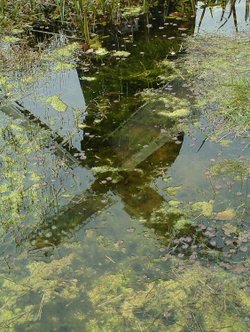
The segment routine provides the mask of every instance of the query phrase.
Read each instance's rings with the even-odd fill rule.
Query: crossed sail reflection
[[[162,111],[165,107],[164,103],[159,101],[150,102],[136,110],[125,122],[118,124],[116,129],[100,140],[92,139],[90,159],[87,151],[85,151],[87,159],[81,163],[67,153],[67,147],[71,146],[81,154],[86,144],[83,130],[79,124],[83,124],[87,115],[85,99],[79,81],[78,74],[74,68],[66,72],[51,73],[48,77],[42,78],[31,88],[35,93],[20,100],[20,104],[48,128],[57,134],[67,144],[60,148],[65,150],[65,155],[71,168],[71,177],[63,170],[60,180],[60,188],[70,188],[74,198],[62,198],[62,202],[59,202],[59,210],[51,217],[46,218],[34,226],[30,234],[25,234],[25,238],[31,241],[33,248],[53,247],[60,244],[64,238],[72,236],[75,230],[87,224],[97,212],[106,210],[118,199],[122,201],[126,212],[133,218],[143,217],[147,219],[157,207],[161,205],[164,199],[157,190],[153,189],[151,185],[152,181],[157,178],[156,171],[160,168],[167,170],[175,160],[181,148],[181,144],[177,144],[173,140],[173,131],[174,123]],[[148,21],[138,22],[138,27],[157,41],[155,35],[156,31],[160,32],[161,51],[168,50],[172,47],[161,28],[164,20],[164,12],[159,12],[151,33],[145,27]],[[112,168],[118,170],[114,172],[93,173],[93,155],[103,156],[102,160],[106,160],[108,155],[112,160]],[[177,32],[178,25],[171,24],[166,26],[166,30],[173,34],[174,28]],[[57,192],[58,181],[50,181],[51,191],[55,187]],[[147,84],[138,80],[138,89],[147,88]],[[134,79],[127,82],[134,89],[136,85]],[[191,33],[194,27],[194,17],[190,21]],[[77,185],[77,190],[72,190],[73,182]],[[182,39],[179,37],[175,44],[181,43]],[[182,138],[181,134],[178,140],[181,143]],[[61,156],[56,156],[59,163]],[[114,182],[112,177],[118,177]],[[131,56],[139,57],[136,54]]]
[[[157,176],[158,168],[166,170],[175,160],[179,153],[181,146],[173,141],[173,122],[162,113],[163,103],[157,101],[143,106],[103,141],[103,146],[97,146],[97,150],[104,148],[105,154],[112,156],[114,163],[112,168],[117,170],[118,181],[110,181],[114,175],[113,171],[93,174],[90,165],[83,166],[59,144],[53,156],[59,163],[62,156],[66,159],[72,171],[62,169],[55,180],[50,174],[51,169],[46,171],[46,165],[37,166],[44,175],[44,179],[49,185],[42,189],[46,197],[46,190],[57,192],[60,186],[64,189],[74,187],[74,183],[77,183],[77,190],[72,192],[76,197],[57,203],[60,208],[54,217],[52,216],[33,226],[30,234],[25,234],[25,239],[29,238],[33,248],[53,248],[61,243],[65,237],[73,236],[75,230],[87,224],[97,212],[104,211],[116,202],[118,198],[123,202],[125,211],[133,218],[149,218],[153,211],[161,205],[164,199],[158,192],[151,187],[151,183]],[[6,108],[2,109],[9,117],[22,120],[22,125],[28,128],[30,120],[25,121],[21,111],[16,108]],[[179,144],[182,140],[181,134],[178,138]]]
[[[50,174],[52,170],[46,170],[47,165],[42,165],[40,170],[45,177],[49,185],[42,189],[46,197],[46,191],[58,192],[62,189],[72,188],[73,199],[62,198],[62,202],[56,201],[59,208],[53,215],[43,220],[39,224],[35,224],[31,233],[25,235],[25,239],[29,239],[32,244],[33,248],[53,248],[61,243],[65,237],[73,236],[75,230],[87,224],[97,212],[104,211],[116,202],[118,198],[123,202],[125,211],[133,218],[149,218],[153,211],[161,205],[164,199],[158,192],[151,187],[151,183],[156,177],[156,170],[163,168],[167,170],[175,160],[179,153],[181,146],[173,141],[173,122],[163,111],[165,105],[163,101],[155,100],[142,106],[108,136],[103,138],[102,145],[96,145],[96,153],[104,153],[103,157],[108,156],[113,160],[112,168],[117,170],[118,181],[105,180],[114,176],[113,171],[94,174],[91,168],[93,164],[88,164],[88,159],[82,165],[62,145],[57,145],[57,150],[51,157],[56,158],[59,164],[62,156],[68,160],[68,164],[71,170],[61,170],[56,179]],[[37,116],[41,122],[52,129],[54,128],[58,135],[67,136],[67,131],[63,126],[63,121],[67,121],[67,117],[72,118],[73,107],[85,105],[82,90],[78,89],[79,97],[72,99],[72,93],[67,94],[67,83],[63,81],[60,84],[60,92],[65,101],[70,97],[71,103],[69,109],[69,113],[66,118],[66,112],[58,119],[54,109],[48,117],[46,113],[42,113],[43,106],[41,98],[34,99],[28,98],[21,100],[25,108],[35,106],[35,110],[29,108],[30,112]],[[31,120],[23,121],[22,109],[15,107],[5,107],[0,110],[13,118],[22,119],[22,125]],[[76,132],[74,148],[82,145],[82,139],[83,131]],[[59,87],[54,89],[53,85],[42,88],[50,93],[55,93]],[[76,72],[71,71],[67,82],[71,84],[75,77]],[[75,123],[71,121],[67,128],[74,128]],[[48,215],[51,207],[48,205]],[[73,85],[69,84],[71,91]],[[46,154],[54,152],[45,151]],[[179,141],[183,140],[181,135]],[[76,188],[74,192],[74,183]]]
[[[158,192],[151,187],[152,181],[157,177],[156,172],[160,167],[166,169],[172,165],[178,155],[181,148],[181,144],[176,144],[171,135],[166,133],[168,128],[171,133],[171,124],[165,116],[156,115],[155,118],[161,123],[157,126],[152,123],[149,113],[152,109],[148,107],[142,107],[138,112],[111,134],[104,144],[106,145],[106,153],[110,147],[109,156],[113,153],[113,158],[118,164],[114,165],[113,169],[117,169],[120,177],[117,181],[112,182],[113,172],[106,171],[97,174],[95,180],[86,191],[77,196],[53,219],[43,223],[29,236],[35,248],[55,246],[59,245],[65,237],[69,237],[73,236],[76,230],[90,222],[96,214],[107,209],[114,204],[119,198],[123,203],[124,209],[131,218],[149,218],[155,209],[160,207],[164,199]],[[183,137],[180,135],[178,138],[180,143]],[[141,133],[143,128],[143,135],[136,135],[136,133]],[[152,125],[154,128],[154,136],[152,133]],[[149,143],[142,145],[146,140]],[[120,158],[121,155],[127,157],[125,158]],[[49,240],[47,234],[51,234]]]

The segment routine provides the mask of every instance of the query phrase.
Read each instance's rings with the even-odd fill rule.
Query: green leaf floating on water
[[[211,217],[213,210],[213,205],[211,201],[207,202],[200,201],[193,204],[191,208],[192,208],[193,211],[197,211],[203,215],[203,216],[207,217]]]
[[[125,58],[129,56],[131,54],[129,52],[125,51],[117,51],[112,54],[112,55],[116,57],[124,57]]]
[[[188,219],[182,218],[180,218],[176,223],[174,226],[174,230],[175,229],[179,231],[182,230],[191,225],[192,225],[192,221]]]
[[[95,50],[95,54],[99,56],[104,56],[108,54],[109,53],[105,48],[99,47],[99,48]]]
[[[60,112],[65,112],[67,110],[68,106],[67,104],[62,101],[59,97],[55,95],[56,96],[52,96],[48,98],[47,99],[46,101],[55,109]]]

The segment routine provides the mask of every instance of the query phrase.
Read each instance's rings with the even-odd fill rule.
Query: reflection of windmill
[[[132,216],[137,216],[141,214],[146,217],[150,216],[153,208],[159,206],[163,199],[157,191],[151,188],[150,183],[155,176],[155,169],[159,167],[160,159],[165,167],[173,162],[178,154],[180,147],[172,142],[170,130],[173,123],[160,113],[163,107],[159,102],[152,105],[147,105],[139,109],[125,122],[121,125],[100,145],[94,143],[94,152],[100,152],[105,146],[105,154],[114,155],[114,162],[121,170],[118,175],[122,177],[116,184],[109,183],[103,184],[106,174],[99,175],[95,180],[91,170],[93,163],[86,167],[81,168],[92,174],[91,184],[72,200],[67,202],[54,219],[48,223],[44,222],[40,225],[35,226],[39,229],[30,234],[29,239],[36,239],[36,247],[45,246],[47,241],[53,245],[61,242],[63,237],[71,234],[71,230],[85,224],[97,211],[105,209],[112,203],[112,196],[109,200],[109,191],[113,197],[120,197],[123,201],[125,210]],[[44,104],[39,97],[41,93],[38,82],[37,88],[38,98],[34,100],[26,99],[22,101],[26,108],[61,137],[67,138],[68,127],[64,127],[67,116],[66,112],[61,113],[56,112],[50,108],[51,113],[42,113]],[[54,81],[48,83],[46,88],[50,94],[59,94],[66,103],[67,93],[74,89],[74,93],[78,94],[74,100],[79,108],[84,108],[85,104],[82,92],[79,88],[79,81],[75,71],[71,70],[68,77],[62,77],[63,87],[61,82],[57,84],[60,79],[59,74]],[[164,37],[159,40],[154,37],[154,44],[161,42],[161,47],[158,51],[159,55],[158,61],[164,58],[170,42]],[[126,83],[132,86],[131,90],[133,94],[147,86],[144,82],[126,80]],[[143,50],[151,52],[152,40],[145,45],[144,38],[141,46]],[[77,149],[84,132],[80,131],[75,136],[76,140],[74,145]],[[158,30],[157,21],[151,32],[152,36],[157,31],[165,34],[162,30]],[[139,167],[145,172],[140,176],[133,168]],[[162,15],[159,24],[163,23],[165,15]],[[134,55],[134,60],[138,63],[138,55]],[[172,25],[170,29],[173,33],[176,28]],[[46,237],[52,231],[53,237]],[[138,41],[140,36],[140,30],[137,34]],[[96,89],[97,94],[103,92]],[[143,61],[149,59],[145,56]],[[70,111],[74,108],[71,104]],[[150,58],[152,62],[157,60]],[[113,82],[116,77],[112,77]],[[53,119],[57,121],[51,123]],[[90,162],[87,158],[86,163]],[[139,25],[145,31],[143,26]]]
[[[105,146],[105,153],[111,156],[114,153],[113,159],[120,171],[121,180],[113,184],[102,184],[103,180],[107,177],[107,173],[99,175],[95,180],[91,173],[90,167],[82,167],[82,169],[86,169],[84,174],[90,177],[89,187],[82,190],[82,194],[78,195],[65,206],[61,206],[59,213],[56,218],[49,218],[49,224],[44,219],[41,225],[35,225],[37,230],[32,232],[30,235],[26,234],[31,240],[35,239],[37,248],[45,246],[59,244],[65,236],[70,236],[74,228],[81,226],[90,221],[91,217],[101,210],[107,209],[113,202],[108,196],[110,192],[112,197],[120,197],[124,204],[124,208],[131,217],[137,217],[141,215],[145,218],[150,217],[153,209],[159,207],[164,198],[157,191],[150,187],[150,183],[155,176],[155,171],[159,169],[160,162],[165,169],[172,164],[179,152],[180,146],[173,143],[171,130],[173,123],[164,113],[164,102],[156,100],[141,107],[128,119],[123,123],[104,140],[102,145],[95,148],[101,150]],[[25,118],[22,114],[23,109],[16,107],[6,107],[1,109],[13,118]],[[57,153],[66,157],[72,165],[73,169],[79,167],[79,163],[63,148],[57,144]],[[139,173],[134,169],[139,167],[143,173]],[[54,236],[47,239],[50,233]]]
[[[180,150],[180,145],[175,144],[171,137],[171,124],[166,117],[156,113],[153,124],[149,113],[153,110],[146,105],[114,132],[110,136],[106,143],[110,148],[110,153],[116,153],[115,159],[119,162],[119,171],[120,180],[116,183],[109,182],[105,180],[108,177],[113,177],[112,172],[107,171],[99,175],[89,188],[79,196],[76,196],[68,206],[62,210],[62,213],[47,224],[41,225],[37,231],[30,235],[31,239],[36,241],[38,247],[59,244],[65,236],[70,236],[75,228],[81,227],[90,221],[92,217],[99,211],[106,209],[114,202],[112,198],[120,198],[123,202],[125,211],[132,217],[140,217],[149,218],[154,209],[159,207],[164,200],[162,196],[150,186],[152,179],[156,177],[155,174],[161,164],[165,169],[173,163]],[[126,151],[126,158],[121,158],[121,151]],[[133,142],[128,149],[128,132],[130,141]],[[49,242],[46,236],[49,232],[52,235]],[[142,126],[144,135],[137,135],[138,131],[141,132]],[[143,146],[141,142],[149,141],[149,144]],[[151,131],[154,126],[154,133]],[[140,171],[135,170],[139,167]],[[164,133],[168,130],[168,134]],[[118,169],[118,165],[114,166]]]
[[[245,21],[249,20],[250,18],[250,1],[248,0],[246,0],[245,11]]]
[[[67,143],[79,151],[81,151],[81,142],[83,139],[83,129],[78,128],[78,124],[83,122],[86,115],[86,107],[84,98],[79,81],[76,69],[72,69],[65,72],[53,72],[45,77],[38,80],[32,87],[32,95],[21,99],[19,103],[44,124],[58,135]],[[63,110],[57,109],[57,103],[66,109]],[[52,99],[52,103],[48,102]],[[55,101],[53,102],[53,97]]]

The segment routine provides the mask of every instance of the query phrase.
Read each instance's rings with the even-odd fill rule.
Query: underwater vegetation
[[[194,1],[166,1],[160,9],[154,1],[61,1],[21,1],[0,1],[1,25],[6,33],[0,37],[0,271],[0,331],[90,331],[135,331],[212,332],[217,331],[244,332],[250,329],[249,304],[249,197],[250,162],[249,157],[249,53],[249,32],[230,36],[206,35],[188,36],[194,32],[196,5]],[[40,104],[39,110],[21,106],[26,97]],[[75,130],[81,144],[70,144],[68,136]],[[47,38],[32,33],[42,26]],[[204,3],[204,8],[217,6],[217,2]],[[70,127],[68,121],[72,117],[74,125]]]
[[[185,70],[191,81],[191,88],[196,100],[195,106],[207,117],[208,121],[211,125],[208,134],[212,139],[214,129],[214,137],[229,133],[237,135],[241,135],[248,132],[250,122],[249,101],[249,89],[250,85],[249,76],[249,64],[250,58],[249,53],[250,49],[249,40],[249,32],[245,32],[235,37],[225,37],[215,36],[199,37],[188,40],[186,44],[189,56],[186,57]]]

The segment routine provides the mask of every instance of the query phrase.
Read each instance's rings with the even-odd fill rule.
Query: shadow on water
[[[153,331],[158,320],[163,331],[176,325],[179,329],[202,331],[200,313],[192,303],[196,301],[201,314],[217,301],[216,314],[225,300],[220,284],[214,286],[212,276],[217,273],[216,264],[226,269],[231,263],[241,262],[237,272],[245,271],[244,263],[246,248],[243,218],[247,213],[243,200],[249,196],[244,178],[247,171],[244,163],[247,152],[246,141],[234,140],[228,149],[205,139],[201,133],[186,135],[176,129],[176,119],[165,115],[169,105],[177,107],[181,99],[187,101],[189,93],[174,74],[169,63],[177,58],[182,49],[182,43],[187,35],[193,35],[206,20],[207,10],[200,19],[200,8],[195,12],[194,1],[165,1],[165,6],[156,7],[151,13],[130,19],[118,26],[97,26],[95,30],[100,37],[96,42],[110,54],[102,57],[87,51],[79,60],[77,68],[51,74],[40,79],[20,101],[24,108],[7,105],[1,108],[1,133],[0,178],[9,184],[0,187],[0,193],[5,201],[7,217],[10,209],[17,209],[13,219],[21,219],[21,226],[16,229],[9,227],[2,237],[0,271],[7,294],[5,311],[11,312],[8,305],[14,307],[14,318],[7,318],[6,326],[13,323],[18,331],[81,331],[101,331],[142,330],[140,325],[135,326],[133,318],[146,326],[145,331]],[[194,270],[188,275],[183,272],[184,264],[194,263],[194,267],[213,261],[212,268],[202,271],[208,279]],[[160,87],[161,96],[153,97],[149,92]],[[233,320],[240,317],[237,300]],[[240,152],[237,162],[225,163]],[[22,320],[24,307],[32,313]],[[186,282],[186,278],[198,280],[196,284]],[[228,323],[219,321],[217,330]],[[231,225],[225,220],[229,217],[236,225]],[[170,264],[173,264],[173,279],[170,275]],[[117,322],[109,322],[111,316],[118,318]],[[220,221],[217,230],[213,217]],[[143,294],[145,301],[135,303]],[[190,224],[189,215],[198,223]],[[220,282],[229,276],[222,273]],[[163,301],[158,296],[165,290]],[[167,53],[169,62],[163,65]],[[163,282],[162,288],[156,288],[158,283]],[[166,312],[166,300],[170,309]],[[190,292],[191,287],[195,289],[195,294]],[[95,328],[97,320],[101,327]],[[26,114],[32,114],[32,121]],[[228,312],[225,308],[231,318],[233,310]],[[123,301],[129,296],[130,302]],[[237,170],[242,166],[242,174]],[[180,291],[185,286],[183,295]]]
[[[76,182],[79,167],[83,167],[84,171],[92,179],[82,192],[75,192],[76,196],[64,201],[57,210],[57,217],[42,222],[29,236],[33,245],[36,243],[38,248],[58,245],[64,237],[71,236],[73,229],[86,225],[93,215],[110,206],[117,195],[123,201],[125,211],[133,218],[143,217],[147,221],[155,209],[159,208],[164,200],[163,196],[150,186],[156,170],[161,168],[163,164],[170,167],[180,152],[181,145],[172,140],[174,136],[178,136],[177,142],[182,143],[183,136],[174,130],[174,123],[161,114],[164,103],[158,102],[144,104],[140,94],[145,88],[156,88],[165,84],[159,77],[167,70],[159,64],[168,53],[171,60],[180,51],[182,42],[186,35],[194,33],[195,27],[194,8],[190,5],[180,6],[171,2],[164,7],[157,7],[152,13],[128,20],[124,24],[117,26],[96,27],[96,33],[103,35],[102,46],[111,51],[128,52],[128,57],[118,56],[105,58],[85,55],[77,69],[51,75],[38,81],[34,87],[35,94],[24,98],[20,102],[35,117],[62,138],[65,147],[70,146],[75,149],[75,155],[80,158],[81,166],[73,159],[72,175],[76,169]],[[50,96],[59,96],[62,106],[66,108],[63,112],[59,112],[47,101]],[[177,87],[173,93],[179,95],[184,93]],[[198,25],[198,30],[204,16],[203,14]],[[92,172],[93,167],[101,172]],[[82,124],[85,129],[80,129]]]
[[[178,155],[181,145],[174,142],[173,137],[177,135],[180,143],[183,136],[174,130],[174,121],[161,114],[165,106],[164,102],[157,101],[144,104],[143,100],[138,94],[146,88],[155,88],[167,83],[158,77],[167,70],[159,64],[167,54],[173,57],[181,48],[183,37],[194,32],[194,17],[188,21],[165,19],[166,13],[160,6],[150,14],[144,15],[118,26],[106,26],[102,32],[103,36],[110,36],[103,39],[103,47],[109,50],[129,52],[129,57],[118,56],[98,59],[87,55],[82,59],[82,63],[88,63],[87,67],[80,65],[78,69],[82,90],[80,90],[76,70],[53,74],[41,79],[32,88],[34,93],[19,102],[44,125],[58,135],[67,143],[75,149],[75,155],[80,157],[82,166],[86,174],[91,173],[92,168],[105,168],[95,174],[95,181],[90,182],[89,188],[59,206],[58,216],[35,226],[36,230],[29,235],[32,245],[39,248],[58,245],[64,237],[70,236],[74,228],[86,224],[94,214],[110,206],[116,197],[120,197],[124,204],[124,209],[134,218],[141,216],[148,218],[154,209],[160,206],[163,200],[160,194],[149,186],[156,168],[166,164],[170,166]],[[59,112],[53,103],[49,104],[47,99],[53,96],[58,96],[64,110]],[[104,99],[107,106],[107,113],[100,114],[100,122],[96,120],[96,115],[100,110]],[[72,171],[74,175],[74,167],[78,172],[79,166],[74,166]],[[79,129],[79,125],[84,124],[85,129]],[[183,93],[177,90],[173,94]],[[85,99],[88,108],[86,113]],[[62,186],[67,185],[67,181]]]

